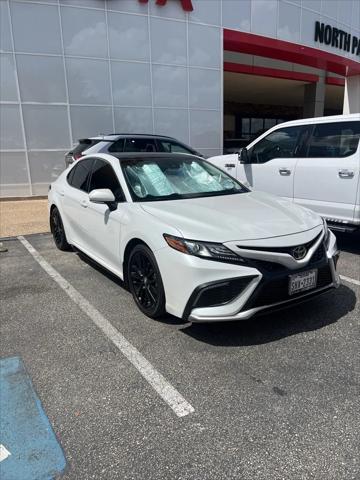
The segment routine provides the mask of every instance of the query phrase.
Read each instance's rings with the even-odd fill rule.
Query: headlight
[[[327,223],[325,219],[323,219],[324,229],[324,241],[326,248],[328,248],[330,239],[330,231],[328,227]]]
[[[190,240],[165,234],[164,233],[164,238],[170,247],[183,253],[196,256],[202,258],[206,258],[206,259],[232,263],[245,263],[245,260],[227,247],[220,243],[214,243]]]

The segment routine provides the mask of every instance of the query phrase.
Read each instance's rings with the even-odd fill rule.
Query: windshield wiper
[[[172,193],[172,194],[161,196],[160,194],[159,196],[151,195],[149,194],[142,198],[139,198],[139,201],[154,201],[165,200],[180,199],[184,198],[183,195],[182,195],[178,193]]]

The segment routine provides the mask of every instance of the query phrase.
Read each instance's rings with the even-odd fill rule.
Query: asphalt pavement
[[[1,282],[1,357],[20,356],[66,458],[66,468],[60,478],[82,480],[161,480],[268,480],[358,480],[360,476],[360,356],[359,352],[360,330],[360,242],[360,236],[339,235],[341,254],[338,272],[356,282],[344,281],[338,290],[297,307],[241,322],[197,325],[188,325],[171,316],[157,322],[141,314],[120,281],[79,253],[57,251],[49,234],[26,236],[28,242],[65,282],[62,288],[16,237],[5,241],[8,251],[0,254]],[[194,409],[179,417],[139,369],[94,321],[91,311],[113,327],[149,364]],[[69,296],[68,287],[77,292],[78,297]],[[82,306],[75,299],[84,299]]]

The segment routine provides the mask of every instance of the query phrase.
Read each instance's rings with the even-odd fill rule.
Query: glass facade
[[[154,0],[144,3],[134,0],[0,0],[1,30],[1,75],[0,172],[1,196],[46,195],[48,185],[65,166],[64,155],[80,137],[116,132],[151,133],[171,135],[209,156],[221,153],[223,138],[223,27],[250,32],[314,46],[312,24],[316,19],[331,22],[360,37],[359,0],[349,0],[345,9],[343,1],[291,0],[192,0],[194,12],[185,13],[179,0],[168,0],[164,6],[158,6]]]

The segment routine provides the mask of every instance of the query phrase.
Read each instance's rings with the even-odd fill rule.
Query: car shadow
[[[342,251],[354,254],[360,254],[360,231],[351,233],[332,232],[336,235],[338,248]]]
[[[295,307],[265,315],[257,316],[245,321],[208,323],[202,324],[193,324],[181,330],[185,334],[199,341],[216,346],[246,346],[266,344],[294,335],[309,331],[314,331],[336,322],[354,309],[356,304],[356,294],[345,285],[341,285],[338,290]]]

